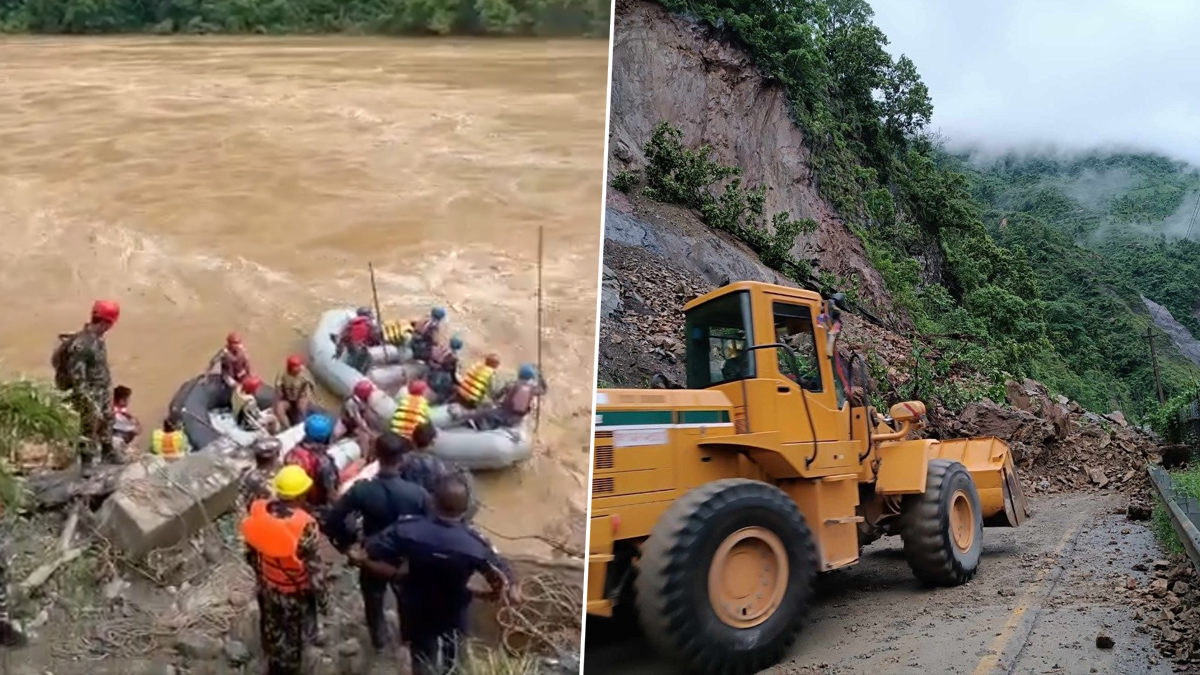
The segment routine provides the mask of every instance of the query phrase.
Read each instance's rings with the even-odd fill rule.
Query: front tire
[[[698,487],[675,502],[659,520],[644,547],[636,582],[638,613],[647,638],[666,656],[684,664],[686,672],[701,675],[749,675],[778,663],[795,640],[808,605],[817,568],[817,558],[812,535],[796,503],[774,485],[747,479],[724,479]]]
[[[966,583],[977,573],[982,551],[983,526],[980,499],[972,477],[963,464],[952,460],[934,459],[928,465],[926,490],[923,494],[907,498],[899,528],[908,565],[918,580],[928,586],[956,586]]]

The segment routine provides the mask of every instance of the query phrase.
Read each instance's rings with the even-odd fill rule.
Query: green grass
[[[57,450],[69,449],[79,434],[78,416],[65,404],[62,394],[46,383],[23,379],[0,382],[0,506],[4,511],[15,512],[20,506],[22,494],[19,483],[8,468],[7,462],[12,452],[25,442],[43,443]]]
[[[1167,552],[1171,554],[1180,554],[1184,553],[1184,548],[1177,534],[1171,524],[1170,519],[1166,506],[1160,501],[1156,501],[1153,512],[1152,525],[1157,539]],[[1171,476],[1177,486],[1194,498],[1200,498],[1200,465],[1183,470],[1171,472]]]

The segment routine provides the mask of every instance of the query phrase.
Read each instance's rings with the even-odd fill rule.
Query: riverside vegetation
[[[0,32],[59,34],[160,33],[362,33],[392,35],[442,35],[607,36],[612,3],[605,0],[481,0],[466,3],[447,0],[159,0],[151,3],[138,0],[0,0]]]
[[[1185,326],[1200,331],[1200,311],[1191,305],[1200,294],[1200,244],[1179,240],[1180,230],[1167,228],[1175,214],[1197,203],[1200,180],[1186,165],[1148,154],[1097,154],[1069,159],[1007,157],[989,162],[948,152],[927,126],[934,107],[911,59],[888,55],[886,36],[872,22],[873,11],[864,0],[804,0],[783,5],[752,0],[659,0],[669,9],[698,18],[719,36],[746,49],[765,78],[787,91],[795,121],[806,133],[818,188],[865,244],[869,258],[885,280],[897,313],[908,316],[920,343],[956,356],[939,368],[964,368],[984,374],[995,386],[974,394],[1000,396],[1005,379],[1030,377],[1100,413],[1119,408],[1136,421],[1149,421],[1159,407],[1145,330],[1152,324],[1141,294],[1169,308]],[[740,183],[741,169],[712,162],[708,148],[684,148],[677,130],[663,122],[646,143],[644,176],[625,171],[613,177],[613,188],[697,209],[708,225],[740,237],[771,267],[801,283],[854,295],[854,280],[818,275],[788,252],[797,235],[817,227],[812,221],[762,212],[762,191]],[[1199,370],[1163,340],[1158,340],[1160,373],[1168,397],[1193,391]],[[964,404],[961,393],[934,388],[931,397]],[[924,270],[917,257],[938,259],[937,274]],[[1086,182],[1117,171],[1123,181]]]

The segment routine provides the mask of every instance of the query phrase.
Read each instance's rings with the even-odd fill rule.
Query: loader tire
[[[956,586],[967,582],[976,574],[981,557],[983,528],[981,503],[973,479],[963,464],[952,460],[934,459],[928,463],[926,492],[907,498],[899,523],[904,552],[908,565],[918,580],[927,586]]]
[[[807,609],[817,568],[816,548],[810,531],[796,503],[774,485],[747,479],[724,479],[695,488],[674,503],[659,519],[644,546],[635,585],[639,618],[648,639],[663,655],[684,666],[683,672],[699,675],[750,675],[778,663],[795,639]]]

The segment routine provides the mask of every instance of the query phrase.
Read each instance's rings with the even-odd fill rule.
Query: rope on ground
[[[506,535],[486,526],[477,523],[473,523],[474,526],[487,532],[497,538],[509,541],[534,540],[540,541],[546,544],[555,550],[571,557],[582,558],[584,553],[581,549],[575,548],[561,541],[542,535],[537,534],[516,536]]]
[[[502,630],[501,640],[503,645],[510,653],[535,652],[558,652],[569,646],[572,634],[577,641],[582,626],[579,591],[555,574],[538,574],[522,580],[523,603],[517,606],[504,601],[498,610],[497,621]]]

